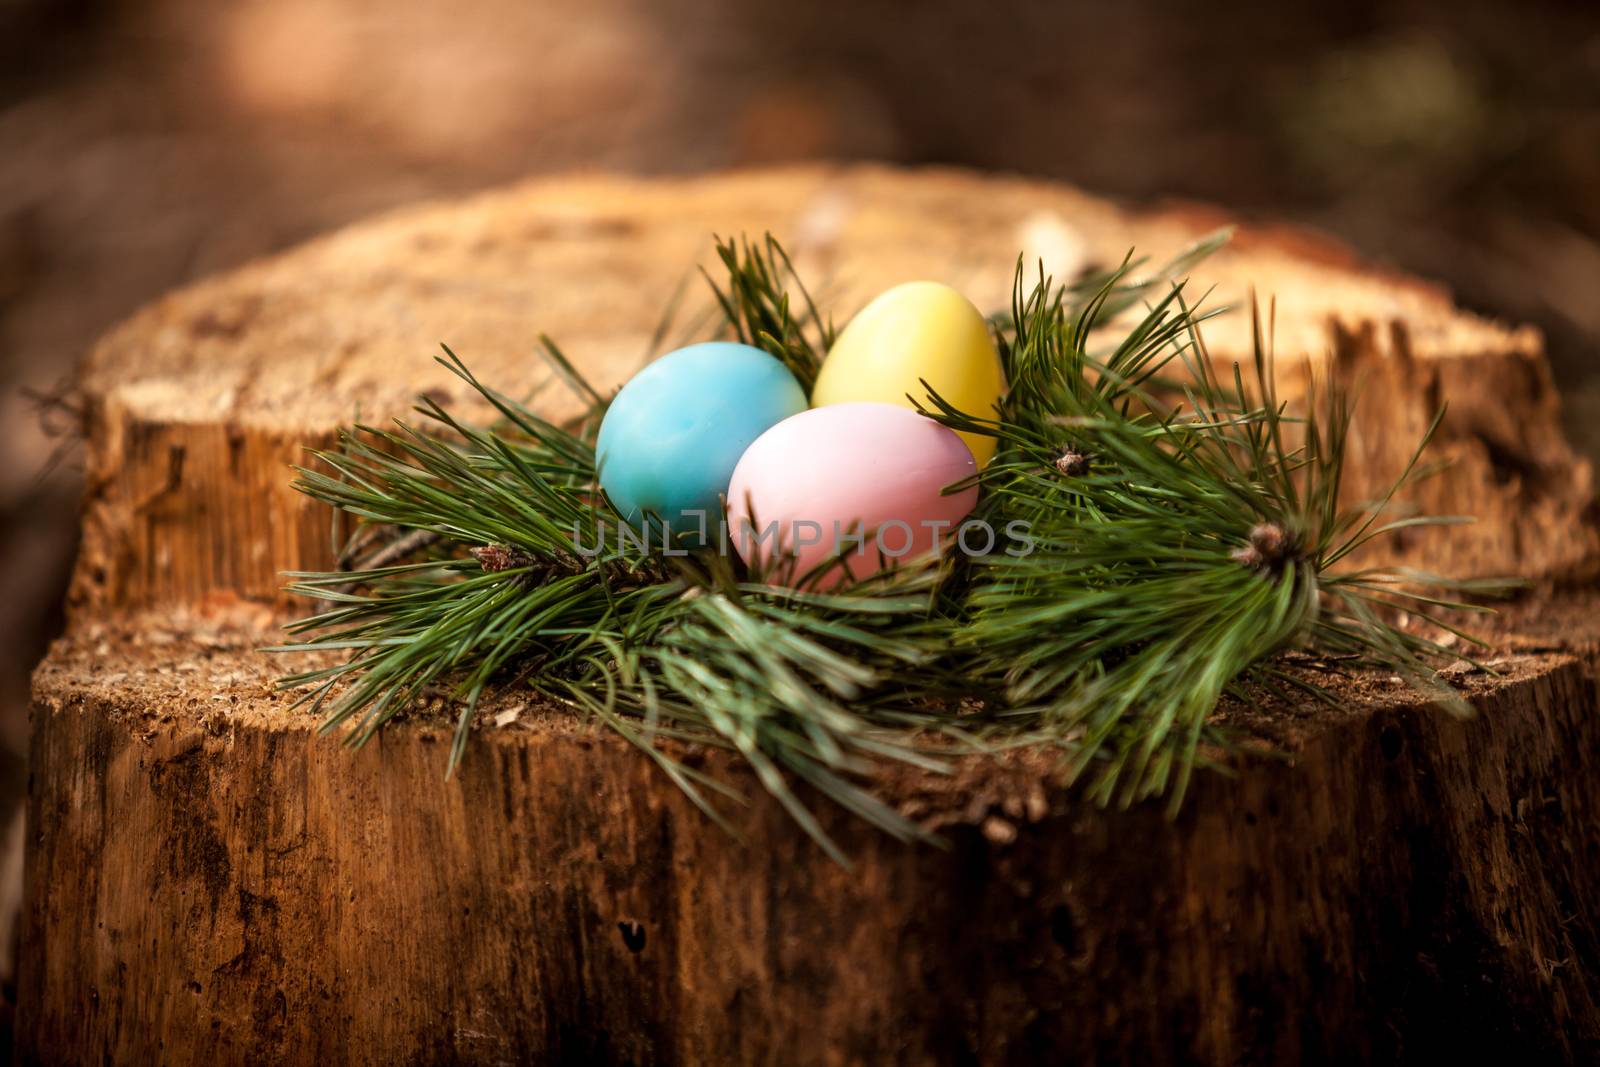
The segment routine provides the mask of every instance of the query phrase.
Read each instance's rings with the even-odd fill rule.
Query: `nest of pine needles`
[[[1117,269],[1059,284],[1019,263],[1011,308],[990,320],[1009,388],[996,412],[961,412],[932,395],[922,408],[951,429],[995,437],[995,459],[980,474],[976,515],[992,527],[1027,529],[1032,551],[954,554],[827,590],[783,588],[714,551],[663,553],[662,544],[605,538],[622,521],[597,487],[594,440],[608,402],[550,341],[543,350],[557,373],[588,405],[581,417],[559,425],[480,380],[447,348],[440,362],[471,385],[499,413],[492,425],[472,425],[424,397],[417,410],[425,418],[393,427],[358,426],[301,471],[297,487],[357,520],[376,565],[293,576],[292,591],[329,605],[289,628],[297,638],[279,650],[345,649],[338,664],[283,679],[353,745],[362,743],[425,693],[450,692],[461,703],[450,767],[462,758],[479,698],[493,684],[515,684],[605,724],[635,743],[713,819],[727,785],[670,758],[658,741],[674,737],[737,750],[760,782],[824,848],[838,854],[798,792],[796,782],[904,839],[922,833],[872,793],[873,772],[884,760],[938,767],[950,751],[1021,743],[1055,746],[1073,779],[1098,802],[1125,804],[1163,794],[1175,810],[1203,748],[1230,739],[1211,721],[1218,699],[1328,693],[1283,667],[1283,653],[1398,673],[1454,713],[1468,711],[1434,668],[1471,645],[1438,613],[1477,609],[1463,599],[1488,588],[1405,572],[1348,565],[1348,556],[1398,527],[1465,521],[1456,517],[1385,517],[1439,418],[1383,499],[1342,506],[1340,488],[1351,416],[1350,398],[1336,387],[1291,413],[1275,393],[1268,330],[1255,307],[1255,353],[1249,364],[1220,377],[1203,344],[1203,320],[1176,279],[1226,236],[1212,237],[1135,282],[1131,256]],[[710,279],[718,313],[711,335],[763,347],[810,389],[835,332],[771,236],[760,242],[718,241],[723,277]],[[1425,634],[1449,632],[1463,638],[1449,649]]]

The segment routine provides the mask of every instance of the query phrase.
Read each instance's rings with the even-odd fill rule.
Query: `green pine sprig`
[[[1219,700],[1295,688],[1328,695],[1283,662],[1286,651],[1343,668],[1368,663],[1405,676],[1447,708],[1467,710],[1433,668],[1455,654],[1425,635],[1482,588],[1407,573],[1344,567],[1350,554],[1394,529],[1455,518],[1382,518],[1401,486],[1426,471],[1414,460],[1384,499],[1352,508],[1339,505],[1351,405],[1334,390],[1294,415],[1275,397],[1268,328],[1257,321],[1255,365],[1220,378],[1178,276],[1227,238],[1217,233],[1156,270],[1133,260],[1063,285],[1017,272],[1012,309],[992,322],[1010,389],[996,412],[962,413],[929,392],[923,410],[954,429],[994,436],[1000,447],[980,480],[979,516],[994,529],[1025,529],[1032,552],[1004,542],[976,559],[957,555],[823,591],[777,588],[715,550],[686,552],[615,535],[622,524],[595,482],[594,439],[607,402],[547,338],[544,354],[587,405],[583,416],[559,426],[477,379],[448,347],[440,362],[482,396],[499,416],[491,426],[472,425],[425,399],[419,423],[356,427],[299,474],[297,488],[356,521],[366,562],[336,572],[293,574],[292,590],[329,606],[293,624],[284,651],[332,650],[343,657],[282,681],[357,746],[426,695],[460,702],[449,768],[460,763],[481,697],[493,687],[520,686],[632,740],[714,819],[737,797],[731,787],[672,756],[687,741],[733,750],[809,834],[842,861],[797,784],[904,839],[927,834],[871,791],[884,760],[939,770],[953,753],[1026,742],[1056,745],[1096,800],[1125,803],[1164,793],[1175,807],[1205,744],[1229,740],[1211,723]],[[711,280],[722,335],[759,345],[786,363],[808,390],[836,334],[770,235],[759,243],[718,241],[723,280]]]
[[[747,240],[716,240],[716,251],[726,279],[725,285],[703,270],[722,317],[726,333],[735,340],[762,348],[783,362],[809,396],[826,353],[832,348],[836,333],[831,317],[824,316],[794,268],[787,253],[770,233],[757,245]],[[799,308],[792,309],[791,292],[798,298]]]
[[[1494,583],[1473,585],[1385,569],[1340,572],[1337,565],[1369,540],[1405,526],[1462,522],[1458,517],[1413,517],[1373,526],[1397,491],[1418,472],[1416,456],[1382,500],[1345,508],[1338,505],[1351,415],[1348,397],[1336,390],[1294,418],[1277,399],[1271,355],[1257,308],[1253,380],[1219,381],[1201,335],[1200,320],[1176,286],[1109,350],[1097,355],[1090,347],[1108,324],[1098,296],[1074,312],[1045,279],[1018,303],[1001,351],[1012,388],[996,419],[978,420],[939,404],[929,413],[957,430],[995,433],[1003,445],[983,475],[982,516],[996,529],[1021,522],[1032,532],[1034,551],[1026,555],[992,554],[978,561],[957,634],[980,675],[1003,682],[1006,722],[1057,740],[1069,750],[1074,775],[1088,775],[1092,797],[1124,803],[1166,793],[1173,808],[1181,801],[1202,741],[1226,741],[1208,722],[1221,696],[1284,683],[1316,688],[1281,670],[1273,655],[1293,648],[1321,660],[1358,661],[1402,674],[1442,706],[1463,715],[1470,709],[1427,664],[1450,653],[1424,631],[1451,628],[1438,612],[1480,609],[1438,591],[1492,593]],[[1443,417],[1442,410],[1418,446],[1418,456]]]

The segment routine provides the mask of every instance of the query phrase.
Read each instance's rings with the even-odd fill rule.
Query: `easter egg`
[[[721,496],[737,463],[749,445],[770,427],[806,408],[805,394],[793,375],[779,360],[755,347],[734,343],[702,343],[678,349],[649,364],[624,385],[610,404],[598,432],[596,459],[600,484],[625,521],[639,529],[648,513],[668,522],[675,534],[714,530],[722,516]]]
[[[899,285],[884,292],[862,309],[839,335],[823,363],[812,393],[812,407],[857,401],[871,401],[911,406],[909,396],[933,411],[923,380],[950,405],[968,415],[992,419],[1004,386],[998,352],[982,315],[965,297],[952,288],[935,282],[921,281]],[[961,434],[980,466],[987,463],[997,446],[993,438],[975,434]]]
[[[976,473],[974,456],[956,433],[902,405],[855,401],[810,409],[780,422],[757,438],[735,467],[727,490],[729,539],[746,563],[767,565],[771,579],[795,584],[819,564],[841,555],[850,574],[859,579],[900,562],[925,558],[953,539],[954,529],[976,504],[975,485],[947,495],[941,490]],[[818,587],[835,586],[845,574],[837,567],[817,580]]]

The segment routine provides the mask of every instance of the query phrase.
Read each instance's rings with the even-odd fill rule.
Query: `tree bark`
[[[1386,558],[1461,575],[1523,575],[1541,590],[1494,626],[1497,675],[1459,673],[1479,715],[1463,722],[1418,705],[1386,677],[1348,681],[1346,712],[1307,707],[1237,716],[1259,742],[1232,777],[1204,774],[1175,822],[1153,807],[1103,812],[1070,795],[1045,752],[965,760],[952,775],[885,774],[882,795],[945,835],[948,848],[901,846],[822,807],[854,868],[828,862],[735,765],[693,753],[748,794],[737,841],[703,819],[635,749],[590,726],[532,708],[474,734],[462,773],[442,781],[448,736],[439,713],[421,709],[357,753],[322,740],[269,684],[286,665],[261,654],[285,608],[280,571],[329,565],[329,516],[290,491],[287,467],[352,420],[383,421],[423,389],[459,406],[465,390],[428,357],[439,340],[508,392],[539,380],[534,343],[546,331],[604,388],[620,383],[643,357],[660,312],[717,233],[774,231],[841,315],[890,283],[925,276],[956,283],[985,308],[1003,306],[1018,248],[1062,277],[1137,249],[1157,264],[1220,220],[1194,208],[1135,214],[1055,185],[955,173],[817,167],[671,182],[589,177],[544,182],[380,219],[166,298],[105,338],[83,375],[91,475],[68,633],[37,673],[19,1030],[22,1061],[718,1063],[1348,1062],[1523,1051],[1578,1063],[1599,1054],[1600,728],[1595,577],[1600,554],[1590,471],[1563,442],[1538,336],[1463,314],[1436,288],[1369,269],[1319,237],[1250,229],[1194,273],[1221,303],[1274,294],[1280,386],[1290,394],[1326,373],[1368,380],[1354,440],[1352,498],[1370,496],[1398,473],[1441,400],[1451,406],[1435,452],[1454,464],[1409,496],[1428,511],[1476,513],[1480,524],[1412,536]],[[1214,361],[1246,358],[1249,320],[1234,311],[1205,331]],[[554,415],[572,407],[555,389],[539,400]]]

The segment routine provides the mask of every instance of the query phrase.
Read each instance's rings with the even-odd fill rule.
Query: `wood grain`
[[[953,776],[901,775],[881,783],[890,802],[940,828],[948,848],[902,846],[825,807],[821,816],[856,862],[848,872],[824,857],[737,767],[706,757],[753,799],[734,819],[745,845],[714,827],[625,742],[567,719],[529,713],[514,726],[476,734],[460,777],[440,781],[449,729],[430,720],[401,724],[358,754],[312,738],[307,720],[275,713],[265,691],[276,665],[248,649],[268,635],[256,626],[159,613],[85,631],[62,644],[38,674],[29,884],[20,1026],[23,1062],[740,1064],[1381,1063],[1514,1054],[1519,1062],[1590,1062],[1600,1051],[1600,944],[1595,875],[1600,856],[1600,728],[1594,600],[1541,609],[1560,636],[1495,661],[1505,677],[1462,676],[1479,716],[1465,723],[1413,702],[1383,678],[1349,694],[1362,710],[1282,715],[1235,778],[1204,774],[1177,822],[1153,806],[1108,813],[1072,800],[1039,752],[964,762]]]
[[[217,590],[261,599],[280,596],[282,571],[328,564],[327,522],[288,488],[284,470],[359,416],[378,423],[407,413],[420,390],[461,406],[470,391],[432,361],[447,342],[486,380],[513,392],[547,378],[534,350],[540,333],[552,335],[602,389],[620,384],[643,359],[663,311],[686,283],[683,326],[706,308],[694,267],[710,260],[711,234],[778,234],[841,319],[889,284],[922,277],[957,284],[985,311],[1006,307],[1018,251],[1062,277],[1120,261],[1131,249],[1159,264],[1229,219],[1195,209],[1131,213],[1059,185],[954,172],[855,167],[758,171],[711,178],[654,181],[596,176],[538,181],[462,202],[420,207],[359,226],[167,297],[114,330],[90,355],[82,381],[90,444],[84,539],[72,602],[85,610],[191,600]],[[1286,395],[1300,391],[1312,369],[1366,381],[1350,499],[1375,495],[1400,471],[1443,398],[1452,409],[1432,454],[1452,466],[1413,495],[1415,505],[1450,513],[1469,500],[1479,527],[1444,537],[1417,532],[1396,558],[1465,575],[1507,574],[1566,580],[1594,575],[1600,537],[1583,516],[1594,494],[1592,473],[1561,437],[1556,399],[1535,331],[1493,324],[1457,309],[1437,288],[1361,265],[1331,241],[1280,229],[1248,229],[1193,274],[1193,292],[1239,309],[1209,322],[1205,338],[1221,364],[1249,357],[1249,294],[1275,302],[1276,347]],[[541,397],[552,415],[573,410],[571,398],[557,387]]]
[[[643,355],[658,313],[719,233],[774,231],[843,309],[894,282],[926,276],[962,285],[984,308],[1001,306],[1019,247],[1065,275],[1137,248],[1161,260],[1224,219],[1201,208],[1131,212],[1056,185],[954,172],[857,167],[784,169],[677,181],[575,176],[397,213],[169,296],[109,334],[83,374],[90,474],[69,631],[36,674],[19,1051],[21,1062],[710,1064],[1349,1063],[1508,1055],[1581,1063],[1600,1057],[1600,683],[1593,476],[1562,439],[1538,336],[1460,312],[1439,289],[1358,263],[1331,242],[1289,230],[1250,228],[1194,276],[1223,303],[1275,294],[1280,381],[1289,394],[1326,374],[1367,384],[1354,441],[1353,500],[1395,475],[1441,402],[1451,405],[1437,451],[1454,465],[1410,494],[1410,503],[1483,521],[1400,543],[1388,557],[1464,575],[1522,574],[1539,588],[1493,627],[1495,675],[1460,673],[1478,717],[1462,722],[1413,703],[1395,679],[1363,676],[1344,682],[1348,706],[1228,711],[1253,744],[1233,776],[1205,774],[1176,822],[1150,806],[1106,813],[1072,797],[1048,753],[1027,750],[960,762],[949,776],[884,771],[880,794],[945,837],[945,849],[901,846],[824,807],[824,822],[856,861],[850,871],[829,862],[738,768],[713,753],[682,753],[746,792],[734,839],[703,819],[637,751],[595,728],[535,707],[473,733],[463,774],[444,782],[447,709],[418,709],[357,754],[321,739],[270,685],[283,664],[253,650],[278,639],[280,570],[327,564],[330,519],[288,489],[288,466],[355,417],[390,418],[422,390],[464,405],[464,389],[430,360],[443,340],[497,385],[535,384],[534,339],[549,331],[602,387],[620,383]],[[1206,332],[1218,362],[1247,354],[1247,320],[1231,313]],[[520,705],[505,692],[481,720]]]

